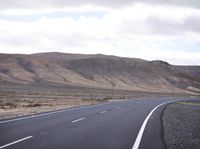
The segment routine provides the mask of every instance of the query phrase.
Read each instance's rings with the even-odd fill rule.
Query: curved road
[[[0,121],[0,148],[11,149],[133,149],[137,148],[133,146],[143,123],[149,114],[156,106],[172,100],[163,98],[164,99],[148,99],[117,101],[98,105],[88,106],[58,111],[37,115],[4,121]],[[139,143],[139,149],[160,149],[165,148],[162,137],[162,129],[161,120],[162,110],[166,104],[155,109],[152,115],[150,116]]]

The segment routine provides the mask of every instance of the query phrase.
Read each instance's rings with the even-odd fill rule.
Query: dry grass
[[[59,87],[51,86],[40,86],[40,88],[37,92],[33,86],[22,86],[16,85],[18,86],[12,86],[4,87],[0,86],[0,119],[2,119],[20,116],[27,115],[55,110],[68,108],[85,105],[90,105],[109,101],[118,99],[130,99],[150,97],[168,97],[172,95],[168,94],[162,93],[142,92],[135,91],[117,90],[98,89],[92,88],[79,88],[81,87],[74,88],[63,86],[64,87],[58,86]],[[186,96],[184,95],[176,95],[179,96]]]
[[[1,100],[0,101],[0,119],[10,118],[15,117],[29,115],[39,113],[56,110],[74,107],[79,106],[95,104],[98,102],[94,100],[76,99],[77,100],[71,99],[66,99],[64,100],[53,100],[55,101],[47,100],[42,100],[38,101],[32,100],[33,101],[24,100],[12,102],[5,102]]]
[[[200,101],[198,102],[186,101],[187,102],[181,101],[183,102],[176,102],[179,104],[187,105],[196,106],[200,106]]]

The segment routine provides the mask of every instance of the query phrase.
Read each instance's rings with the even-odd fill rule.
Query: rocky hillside
[[[10,83],[29,84],[37,82],[41,83],[70,85],[88,87],[96,88],[132,90],[136,91],[169,92],[188,92],[196,94],[200,94],[200,66],[175,66],[163,61],[147,61],[139,59],[118,57],[112,56],[100,55],[63,54],[65,53],[39,53],[41,54],[23,55],[18,55],[0,54],[0,83]]]

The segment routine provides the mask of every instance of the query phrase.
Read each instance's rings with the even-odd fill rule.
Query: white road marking
[[[108,112],[106,111],[101,111],[100,113],[102,114]]]
[[[37,115],[33,115],[25,117],[24,117],[13,119],[2,121],[0,121],[0,124],[11,122],[16,121],[28,119],[33,118],[44,116],[58,113],[70,111],[81,109],[84,107],[79,107],[81,108],[72,109],[68,109],[59,111],[55,111],[41,114]]]
[[[115,108],[119,109],[122,107],[119,106]]]
[[[71,122],[73,123],[86,119],[84,118],[80,118],[78,119]]]
[[[73,111],[85,108],[93,107],[98,106],[104,105],[109,103],[102,103],[104,104],[92,105],[87,106],[76,108],[71,109],[67,109],[56,111],[54,111],[46,113],[35,115],[28,116],[19,118],[12,119],[8,120],[0,121],[0,124],[2,124],[16,121],[28,119],[40,117],[49,115],[59,113],[70,111]]]
[[[151,116],[156,109],[165,104],[166,104],[171,102],[166,102],[161,104],[160,104],[153,109],[148,115],[144,121],[140,129],[136,139],[132,148],[133,149],[138,149],[141,141],[142,137],[143,134],[148,121]]]
[[[0,145],[0,149],[3,149],[4,148],[12,145],[23,141],[29,139],[33,137],[34,136],[29,136],[18,140],[5,145],[1,146]]]

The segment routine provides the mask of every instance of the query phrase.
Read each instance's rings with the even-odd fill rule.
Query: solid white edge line
[[[73,123],[86,119],[84,118],[81,118],[77,119],[71,122]]]
[[[12,119],[1,121],[0,120],[0,124],[4,124],[5,123],[17,121],[22,120],[33,118],[44,116],[58,113],[70,111],[79,110],[79,109],[92,107],[99,106],[107,104],[109,104],[109,102],[107,103],[99,104],[95,105],[91,105],[75,108],[71,109],[67,109],[55,111],[45,113],[36,115],[32,115],[19,118]]]
[[[141,141],[142,137],[143,134],[148,121],[151,116],[156,109],[165,104],[169,103],[171,102],[166,102],[161,104],[160,104],[155,107],[148,115],[144,121],[140,129],[135,141],[133,146],[132,149],[138,149]]]
[[[12,145],[23,141],[29,139],[33,137],[34,136],[29,136],[18,140],[5,145],[1,146],[0,145],[0,149],[7,147]]]

